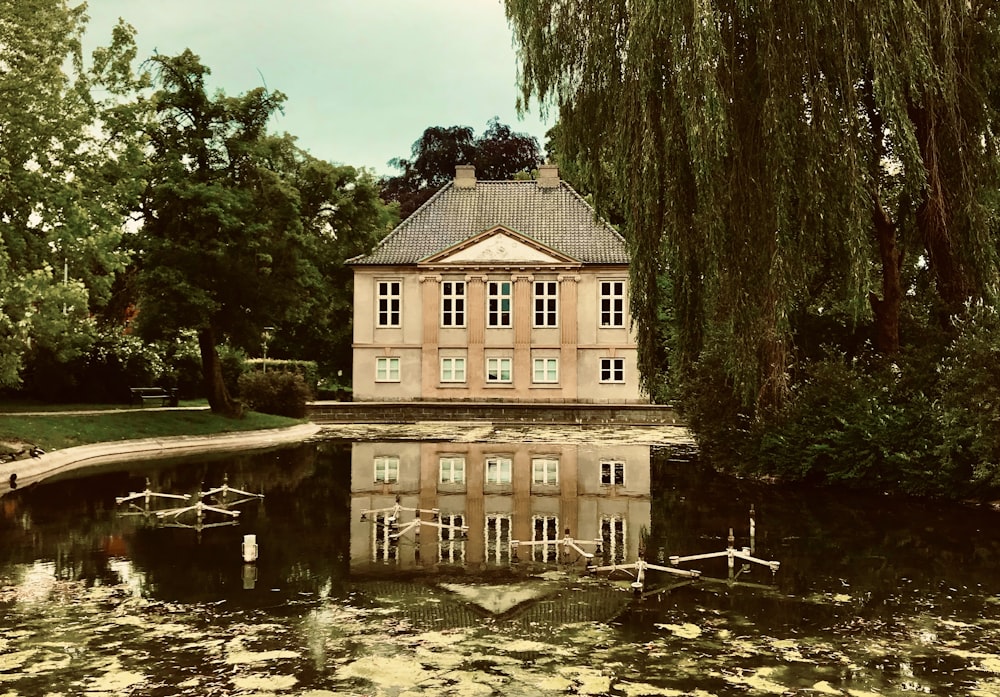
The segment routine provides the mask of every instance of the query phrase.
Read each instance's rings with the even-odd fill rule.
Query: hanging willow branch
[[[945,305],[955,309],[970,296],[985,294],[998,269],[992,196],[997,191],[996,127],[1000,23],[994,3],[941,0],[890,0],[874,3],[833,0],[793,3],[700,0],[684,3],[655,0],[506,0],[518,50],[523,107],[533,98],[559,112],[562,143],[588,172],[597,200],[621,200],[633,259],[633,300],[644,378],[656,373],[662,356],[655,329],[661,304],[673,304],[679,370],[691,370],[709,339],[725,349],[727,375],[745,405],[762,409],[780,405],[787,395],[794,346],[790,315],[811,302],[819,278],[828,294],[863,318],[878,307],[874,320],[890,333],[882,348],[896,350],[901,296],[882,293],[899,280],[902,231],[916,230]],[[662,275],[669,274],[672,297],[662,298]],[[892,227],[875,230],[880,208]]]

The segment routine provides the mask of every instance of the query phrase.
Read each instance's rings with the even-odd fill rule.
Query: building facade
[[[556,167],[546,164],[535,181],[477,182],[472,166],[458,166],[455,179],[392,231],[371,253],[350,260],[354,273],[353,396],[360,401],[424,400],[541,401],[626,403],[646,401],[639,389],[635,338],[629,317],[628,258],[623,237],[596,216],[594,210],[559,177]]]

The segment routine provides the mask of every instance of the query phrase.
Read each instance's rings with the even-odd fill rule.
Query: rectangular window
[[[440,546],[439,561],[447,563],[463,563],[465,559],[465,531],[464,514],[441,514],[439,518],[439,542]]]
[[[374,478],[376,483],[394,483],[398,482],[399,476],[399,458],[396,456],[377,456],[374,461]]]
[[[372,528],[372,561],[379,562],[395,562],[397,558],[397,538],[393,537],[398,529],[396,522],[389,513],[379,513],[374,516]]]
[[[465,459],[462,457],[443,457],[439,459],[440,483],[449,484],[461,484],[465,483]]]
[[[621,564],[625,563],[627,548],[626,523],[620,515],[606,515],[601,517],[601,543],[603,551],[603,563],[608,564]]]
[[[487,366],[486,381],[489,383],[508,383],[512,381],[512,358],[487,358]]]
[[[486,561],[496,563],[505,563],[510,561],[511,525],[511,516],[507,514],[487,514],[485,521]]]
[[[443,281],[441,285],[442,316],[441,323],[443,327],[465,327],[465,283],[461,281]]]
[[[624,327],[624,281],[619,280],[615,281],[600,281],[600,327]]]
[[[512,286],[511,282],[505,282],[489,281],[487,285],[487,327],[502,328],[511,327]]]
[[[512,461],[510,458],[493,456],[486,459],[486,484],[510,484],[512,480]]]
[[[400,382],[400,359],[397,357],[376,357],[376,382]]]
[[[600,382],[605,383],[619,383],[624,382],[624,358],[600,358]]]
[[[535,281],[534,286],[534,327],[553,327],[558,326],[557,318],[558,314],[558,281]]]
[[[532,517],[533,527],[533,541],[546,543],[539,545],[532,545],[532,560],[540,562],[558,562],[558,554],[559,527],[557,516],[536,515]]]
[[[554,485],[558,484],[558,460],[549,458],[536,458],[532,460],[533,483],[543,485]]]
[[[401,281],[377,281],[377,327],[399,327],[401,312]]]
[[[558,358],[536,358],[533,362],[534,369],[533,372],[533,382],[538,383],[558,383]]]
[[[601,484],[605,486],[620,486],[624,485],[624,471],[625,463],[622,461],[615,461],[609,460],[601,462]]]
[[[466,381],[465,357],[443,357],[441,360],[441,382],[462,383]]]

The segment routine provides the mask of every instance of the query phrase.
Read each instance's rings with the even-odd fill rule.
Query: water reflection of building
[[[352,444],[351,525],[351,563],[354,568],[385,564],[400,569],[456,564],[475,570],[511,563],[511,540],[553,543],[521,548],[521,561],[557,562],[557,542],[567,534],[579,541],[601,540],[601,552],[595,562],[619,562],[637,557],[642,531],[650,525],[650,448],[643,445],[613,444],[363,442]],[[422,524],[397,538],[393,535],[419,514],[405,509],[439,510],[436,522],[443,527]],[[396,502],[402,509],[396,530],[387,523]],[[424,513],[421,520],[432,522],[432,514]],[[384,511],[363,517],[364,511]]]

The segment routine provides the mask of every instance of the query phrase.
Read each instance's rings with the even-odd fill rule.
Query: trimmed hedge
[[[257,412],[295,418],[305,418],[307,411],[307,403],[312,395],[301,374],[272,370],[265,372],[249,371],[239,377],[240,398],[249,408]]]

